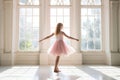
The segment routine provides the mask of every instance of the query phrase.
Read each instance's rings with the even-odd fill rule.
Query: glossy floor
[[[61,71],[60,73],[54,73],[53,70],[54,67],[52,66],[16,66],[12,67],[0,67],[0,80],[120,80],[120,67],[108,66],[61,66],[59,67]]]

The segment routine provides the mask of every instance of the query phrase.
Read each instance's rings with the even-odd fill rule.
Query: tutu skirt
[[[48,49],[48,54],[51,54],[57,56],[65,55],[69,55],[75,52],[74,48],[66,44],[65,43],[63,40],[56,40],[54,44]]]

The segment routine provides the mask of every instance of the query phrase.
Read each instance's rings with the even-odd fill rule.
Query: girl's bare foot
[[[57,68],[53,70],[55,71],[54,72],[58,73],[59,72],[61,71]]]
[[[54,72],[58,73],[59,72],[61,71],[59,70],[54,70]]]

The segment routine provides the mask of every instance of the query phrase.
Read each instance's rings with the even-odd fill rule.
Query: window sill
[[[80,53],[89,53],[87,54],[92,53],[105,53],[105,51],[80,51]]]
[[[18,51],[14,53],[19,54],[20,52],[20,54],[24,53],[29,54],[40,53],[40,51]]]

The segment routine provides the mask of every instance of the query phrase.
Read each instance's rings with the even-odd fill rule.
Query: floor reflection
[[[54,68],[54,66],[39,66],[41,67],[37,66],[16,66],[12,67],[0,67],[0,80],[120,80],[120,69],[119,67],[107,66],[61,66],[59,67],[61,71],[60,73],[55,73],[53,72]]]
[[[0,67],[0,80],[39,80],[39,77],[36,77],[36,74],[38,74],[38,71],[39,67],[37,66],[17,66],[15,67]]]
[[[87,74],[83,71],[74,66],[61,66],[59,67],[61,71],[60,73],[53,73],[52,71],[51,77],[46,80],[97,80],[95,79],[88,74]],[[55,67],[51,66],[51,70],[53,70],[53,68]]]

